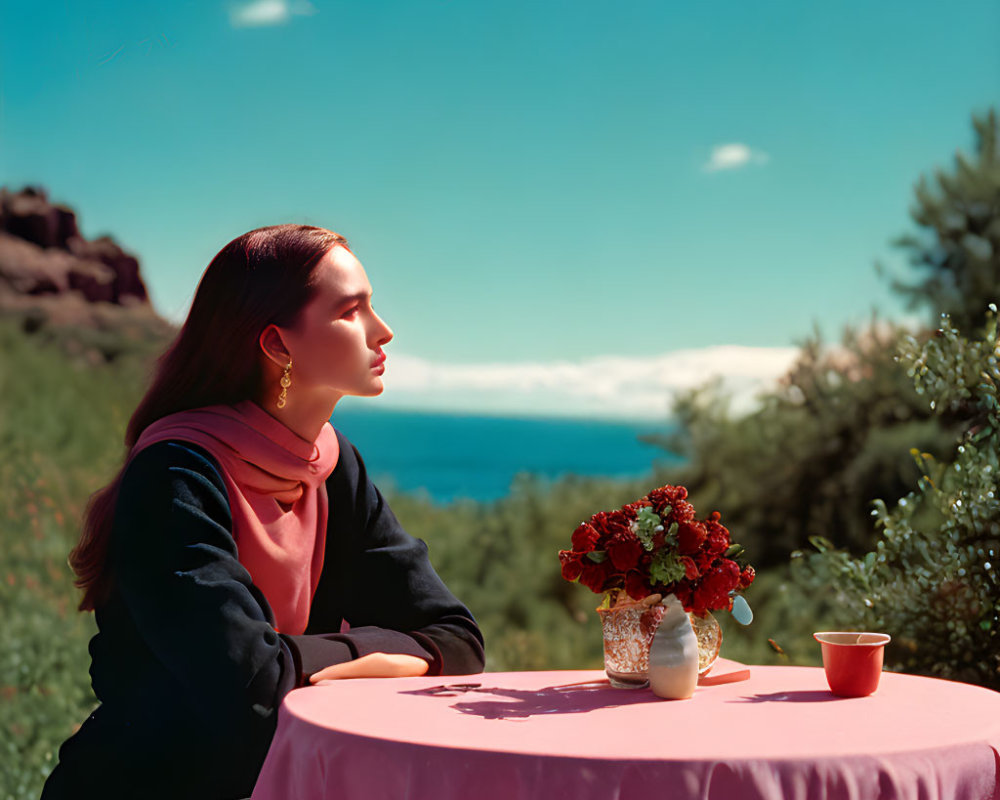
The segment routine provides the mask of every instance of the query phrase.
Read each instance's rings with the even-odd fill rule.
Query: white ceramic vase
[[[691,624],[690,618],[675,595],[671,594],[662,601],[666,609],[650,644],[648,674],[650,687],[657,696],[666,699],[684,699],[692,696],[697,684],[699,672],[698,641]]]

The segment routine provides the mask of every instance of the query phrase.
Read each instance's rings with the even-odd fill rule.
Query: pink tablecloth
[[[333,798],[340,800],[561,800],[651,800],[655,798],[802,800],[1000,800],[1000,693],[955,682],[886,673],[875,696],[855,699],[837,699],[828,692],[822,669],[799,667],[750,667],[722,660],[691,700],[661,701],[648,690],[616,690],[596,671],[493,673],[472,676],[329,682],[290,693],[280,711],[278,730],[253,795],[254,800]],[[442,685],[479,684],[442,691]]]

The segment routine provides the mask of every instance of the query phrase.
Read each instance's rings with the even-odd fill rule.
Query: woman
[[[470,613],[446,588],[430,565],[424,543],[407,535],[369,479],[357,451],[328,421],[343,395],[375,396],[383,390],[384,350],[393,333],[374,311],[366,272],[340,235],[310,226],[283,225],[253,230],[222,248],[202,278],[187,319],[127,427],[128,456],[117,478],[93,498],[71,563],[85,592],[80,610],[94,610],[99,631],[90,644],[92,685],[101,704],[59,751],[60,761],[46,783],[42,798],[119,797],[230,798],[249,796],[272,737],[281,700],[293,688],[326,679],[474,673],[483,668],[482,637]]]

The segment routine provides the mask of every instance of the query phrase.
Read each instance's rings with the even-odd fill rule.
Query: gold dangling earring
[[[284,369],[283,374],[279,382],[282,387],[276,404],[277,408],[281,409],[285,407],[287,399],[287,391],[291,384],[290,375],[292,364],[291,360],[289,360]]]

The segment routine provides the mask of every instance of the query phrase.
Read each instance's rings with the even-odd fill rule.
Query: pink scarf
[[[156,441],[177,440],[193,443],[207,450],[218,462],[228,492],[239,559],[271,606],[278,631],[299,635],[306,630],[312,600],[323,566],[328,508],[325,480],[333,471],[339,458],[339,444],[333,427],[325,422],[315,443],[304,440],[253,402],[245,401],[232,406],[214,406],[175,413],[153,423],[142,432],[129,457]]]

